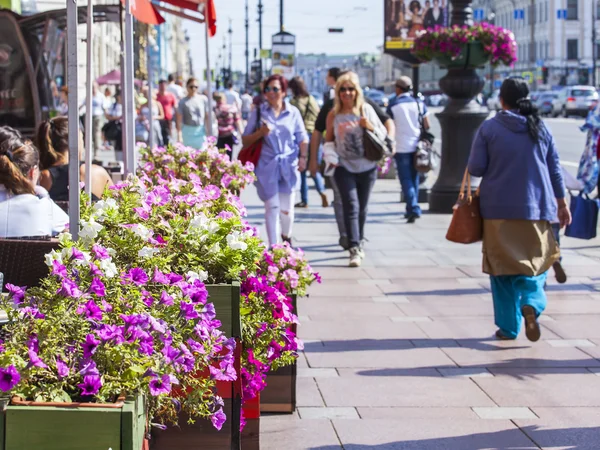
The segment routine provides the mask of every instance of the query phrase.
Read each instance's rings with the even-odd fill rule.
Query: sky
[[[284,0],[284,30],[296,35],[296,53],[356,54],[377,51],[377,47],[383,45],[383,16],[384,0]],[[223,38],[227,37],[227,56],[229,47],[228,27],[231,18],[233,34],[232,61],[233,69],[245,71],[245,0],[215,0],[217,16],[217,35],[210,40],[212,64],[213,68],[223,45]],[[205,45],[203,25],[186,21],[184,25],[189,32],[194,70],[199,75],[205,65]],[[279,0],[263,0],[263,47],[271,48],[271,36],[279,31]],[[258,47],[257,0],[248,0],[250,21],[249,38],[250,58],[252,61],[253,49]],[[332,27],[345,29],[343,34],[330,34],[327,29]]]

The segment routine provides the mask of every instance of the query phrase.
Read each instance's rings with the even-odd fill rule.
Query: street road
[[[585,144],[586,134],[580,131],[579,127],[584,124],[584,120],[579,118],[548,118],[543,120],[550,129],[554,137],[564,168],[571,174],[576,175],[579,162]],[[429,108],[431,113],[430,118],[434,135],[439,139],[441,136],[441,131],[439,122],[434,114],[441,111],[444,108],[434,107]]]

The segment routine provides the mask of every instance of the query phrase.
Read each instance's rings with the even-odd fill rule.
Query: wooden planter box
[[[243,408],[243,413],[246,423],[241,435],[241,446],[242,450],[260,450],[260,394],[257,397],[244,403]]]
[[[268,372],[266,381],[267,385],[265,389],[261,392],[260,401],[260,411],[263,413],[286,413],[290,414],[294,412],[296,408],[296,390],[297,364],[295,361],[294,364],[289,366],[283,367],[277,370]],[[298,315],[297,302],[297,295],[291,295],[294,314]],[[293,323],[292,331],[297,334],[297,326]]]
[[[0,450],[32,450],[36,449],[51,450],[141,450],[145,448],[144,438],[146,427],[146,412],[142,395],[122,402],[104,405],[98,404],[70,403],[66,404],[22,402],[30,406],[19,406],[10,404],[6,398],[1,413],[0,436]]]
[[[170,427],[165,430],[153,429],[150,450],[239,450],[241,445],[240,427],[241,411],[241,376],[234,382],[217,382],[217,392],[223,397],[225,404],[223,408],[227,420],[220,431],[216,430],[209,420],[198,420],[193,424],[187,424],[188,417],[183,414],[179,415],[179,427]],[[235,358],[236,370],[240,374],[241,356],[241,322],[239,309],[240,305],[240,286],[238,282],[231,285],[207,285],[209,296],[209,301],[214,304],[216,312],[216,318],[222,322],[221,330],[229,337],[235,337],[237,341]]]

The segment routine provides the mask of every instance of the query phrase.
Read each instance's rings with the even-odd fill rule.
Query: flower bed
[[[489,61],[491,65],[495,67],[501,64],[512,66],[517,60],[517,50],[516,43],[513,33],[509,30],[486,23],[481,23],[473,26],[434,27],[423,32],[415,39],[413,53],[419,60],[426,61],[438,60],[444,66],[449,67],[455,62],[464,66],[476,67],[484,64]],[[481,55],[477,57],[467,57],[464,50],[468,44],[477,44],[481,49]],[[479,50],[474,48],[471,52],[476,52]]]

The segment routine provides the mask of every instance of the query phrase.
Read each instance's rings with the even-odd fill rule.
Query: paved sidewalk
[[[261,417],[261,448],[277,450],[311,449],[315,450],[360,449],[394,450],[557,449],[600,450],[600,241],[563,240],[563,253],[570,282],[561,286],[550,280],[548,289],[549,305],[542,323],[542,340],[532,345],[524,337],[510,342],[496,342],[489,281],[481,272],[481,245],[461,246],[447,242],[444,238],[450,216],[426,215],[413,226],[403,223],[397,181],[379,181],[373,193],[367,230],[367,257],[361,269],[347,268],[347,254],[337,246],[337,233],[332,208],[323,209],[311,190],[312,208],[298,211],[294,235],[296,244],[306,250],[312,264],[319,269],[324,283],[310,289],[310,297],[299,300],[300,335],[305,341],[305,351],[299,360],[298,409],[295,415]],[[262,207],[251,187],[244,196],[253,223],[262,222]]]

